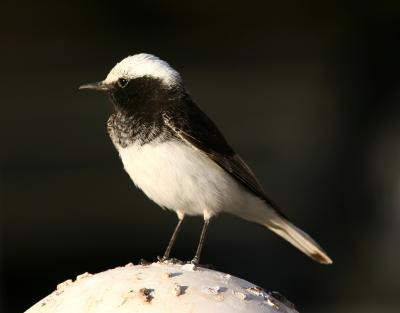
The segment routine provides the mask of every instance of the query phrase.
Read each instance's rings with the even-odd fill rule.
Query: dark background
[[[182,74],[191,93],[200,106],[213,118],[230,142],[255,171],[268,192],[292,219],[316,238],[335,261],[332,266],[323,266],[313,262],[288,244],[263,228],[228,215],[222,215],[211,224],[202,261],[271,290],[277,290],[293,301],[301,312],[398,312],[400,305],[400,146],[399,1],[370,1],[358,2],[285,0],[259,3],[252,1],[229,2],[145,1],[136,2],[62,1],[2,3],[0,28],[1,154],[0,204],[1,208],[1,312],[12,313],[22,312],[55,289],[56,284],[87,271],[94,273],[144,258],[150,260],[163,253],[176,221],[175,214],[161,210],[134,187],[127,175],[106,133],[105,122],[112,109],[104,95],[77,91],[79,84],[103,79],[116,62],[129,55],[141,52],[153,53],[166,60]],[[201,227],[201,218],[190,218],[186,223],[173,253],[179,259],[192,259]]]

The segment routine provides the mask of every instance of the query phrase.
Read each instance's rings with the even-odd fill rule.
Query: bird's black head
[[[150,112],[159,110],[161,105],[165,103],[176,95],[182,89],[182,81],[178,72],[173,69],[169,64],[152,55],[142,53],[125,58],[112,69],[105,80],[97,83],[82,85],[79,89],[89,89],[94,90],[107,91],[116,109],[128,113],[135,113],[139,111],[145,111]]]

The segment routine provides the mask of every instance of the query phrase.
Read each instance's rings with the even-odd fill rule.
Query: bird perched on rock
[[[208,224],[211,218],[222,212],[231,213],[249,221],[263,225],[285,239],[313,259],[321,263],[330,264],[331,260],[321,247],[308,235],[290,222],[270,199],[266,195],[261,185],[251,170],[227,142],[216,126],[207,115],[200,110],[186,90],[181,75],[167,63],[153,55],[142,53],[125,58],[114,67],[102,82],[83,85],[79,88],[97,90],[107,92],[115,110],[108,120],[107,126],[109,135],[119,154],[125,169],[137,187],[161,207],[175,211],[178,217],[178,223],[162,259],[168,259],[174,243],[185,216],[202,215],[205,219],[198,247],[192,262],[198,264]]]

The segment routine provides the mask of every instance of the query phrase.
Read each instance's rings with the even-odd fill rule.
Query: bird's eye
[[[118,81],[117,80],[119,86],[123,88],[126,87],[126,86],[128,83],[129,82],[128,79],[123,78],[119,78]]]

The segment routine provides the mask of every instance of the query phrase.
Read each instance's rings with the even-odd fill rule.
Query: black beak
[[[102,91],[106,91],[110,89],[110,86],[105,83],[102,81],[100,82],[92,83],[81,85],[79,88],[79,90],[85,90],[83,89],[93,90]]]

